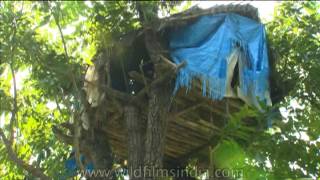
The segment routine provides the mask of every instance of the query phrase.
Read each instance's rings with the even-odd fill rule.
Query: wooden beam
[[[137,81],[138,82],[144,84],[144,82],[143,78],[144,78],[142,74],[141,74],[136,71],[131,71],[128,73],[129,77],[130,77]],[[147,84],[151,83],[151,80],[150,79],[145,77]]]
[[[194,110],[201,106],[203,103],[204,105],[204,102],[200,102],[195,104],[194,104],[184,109],[179,112],[172,114],[172,117],[177,117],[189,112]]]
[[[204,144],[192,150],[184,155],[179,157],[178,160],[179,162],[183,163],[187,161],[188,159],[196,156],[204,150],[208,148],[210,146],[216,146],[218,143],[219,142],[217,138],[210,138],[210,140]]]
[[[170,66],[172,68],[177,68],[177,65],[162,55],[160,55],[160,57],[163,61],[164,62]]]
[[[132,98],[133,97],[125,93],[114,89],[109,87],[104,86],[105,91],[107,96],[110,96],[111,98],[115,98],[124,102],[126,102]]]

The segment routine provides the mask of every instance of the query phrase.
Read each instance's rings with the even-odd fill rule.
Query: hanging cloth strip
[[[233,13],[219,13],[221,14],[203,16],[199,18],[193,23],[183,27],[171,29],[169,38],[170,54],[173,60],[177,65],[186,60],[187,65],[179,71],[176,79],[175,94],[180,87],[186,87],[188,91],[191,87],[191,83],[194,78],[200,79],[202,83],[202,92],[204,96],[208,96],[213,99],[219,100],[226,96],[227,83],[227,73],[229,64],[234,70],[235,62],[231,60],[236,57],[239,64],[239,80],[240,92],[243,96],[258,97],[260,101],[269,102],[269,86],[268,81],[269,69],[265,29],[264,25],[253,20]]]

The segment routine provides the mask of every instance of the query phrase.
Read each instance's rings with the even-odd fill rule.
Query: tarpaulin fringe
[[[199,18],[194,22],[186,26],[171,30],[170,35],[170,53],[173,60],[177,65],[186,60],[187,65],[178,72],[174,94],[182,87],[186,87],[187,91],[191,88],[192,80],[197,77],[202,83],[202,92],[203,96],[207,96],[213,99],[220,100],[226,95],[227,83],[227,73],[231,61],[237,61],[239,65],[239,87],[243,95],[248,96],[256,97],[261,101],[266,101],[268,97],[265,93],[269,93],[269,85],[268,81],[269,69],[266,38],[264,25],[251,19],[232,13],[219,13],[221,14],[203,16]]]

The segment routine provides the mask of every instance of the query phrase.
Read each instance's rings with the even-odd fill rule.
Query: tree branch
[[[17,103],[17,94],[16,79],[14,70],[12,66],[12,64],[10,64],[10,68],[13,80],[13,91],[14,89],[13,98],[13,108],[10,122],[9,127],[10,135],[9,140],[11,146],[13,144],[14,136],[13,124],[17,121],[17,114],[18,110]]]
[[[63,113],[58,101],[57,96],[54,96],[55,101],[57,108],[61,115],[63,115]]]
[[[54,18],[59,31],[63,46],[64,51],[66,56],[67,56],[67,58],[69,57],[67,49],[65,40],[64,35],[63,35],[61,26],[59,21],[59,17],[58,17],[54,15]]]
[[[16,79],[13,65],[14,63],[14,56],[16,47],[15,42],[16,41],[12,40],[11,52],[10,61],[11,61],[10,64],[9,64],[13,80],[13,91],[14,89],[13,96],[13,110],[10,112],[12,113],[10,122],[9,127],[10,134],[9,139],[10,145],[12,145],[14,140],[14,135],[13,124],[16,122],[17,118],[17,110],[18,112],[17,105],[17,96]],[[17,29],[16,28],[18,24],[17,23],[17,19],[18,18],[14,17],[13,26],[13,37],[12,39],[15,39]],[[22,9],[21,10],[22,12]]]
[[[12,161],[16,163],[16,165],[24,169],[33,175],[33,176],[38,177],[43,180],[50,180],[51,178],[44,174],[41,169],[37,168],[34,167],[30,165],[25,162],[20,158],[18,156],[13,150],[9,141],[5,136],[5,135],[2,129],[0,129],[0,135],[7,151],[9,157]]]
[[[41,179],[46,180],[50,180],[51,178],[44,174],[40,168],[38,168],[34,167],[23,161],[23,159],[19,158],[17,154],[13,149],[12,146],[14,139],[14,129],[13,131],[14,123],[17,122],[17,119],[18,108],[17,103],[17,91],[16,78],[14,68],[14,57],[16,46],[14,42],[12,42],[11,53],[10,61],[11,59],[11,61],[9,65],[13,81],[13,108],[9,125],[9,139],[6,137],[2,129],[0,127],[0,136],[4,144],[9,157],[17,166],[22,168],[27,171],[35,177],[39,177]],[[16,27],[18,26],[17,22],[17,18],[14,18],[13,33],[13,38],[11,39],[15,39],[16,31]],[[23,3],[20,11],[21,13],[23,9]]]
[[[67,136],[69,135],[64,134],[62,130],[55,126],[52,126],[52,130],[55,136],[62,142],[67,144],[68,145],[72,145],[73,143],[73,137],[71,136]]]
[[[162,55],[160,55],[160,58],[167,64],[173,68],[176,68],[177,65]]]
[[[149,93],[149,90],[147,86],[148,85],[147,82],[147,80],[144,73],[142,65],[143,65],[142,62],[139,66],[140,73],[142,74],[142,79],[145,86],[146,87],[147,87],[146,92]]]
[[[151,83],[151,80],[149,78],[143,77],[142,76],[139,72],[135,71],[130,71],[128,74],[131,78],[140,83],[147,84]],[[146,83],[144,82],[145,80],[146,82]]]
[[[75,112],[74,115],[73,124],[74,122],[74,137],[73,144],[75,151],[75,155],[76,161],[79,166],[81,170],[84,170],[84,166],[81,161],[80,158],[80,150],[79,139],[81,135],[81,126],[79,112]],[[53,17],[54,15],[55,22],[59,30],[60,35],[62,42],[65,54],[68,60],[69,60],[69,57],[66,44],[59,21],[59,17],[53,12]],[[76,95],[80,101],[81,103],[82,98],[81,93],[78,88],[76,82],[75,78],[72,72],[70,72],[72,83],[75,89],[76,93]],[[52,9],[50,9],[51,11],[52,13]]]
[[[66,128],[72,132],[73,132],[73,125],[67,122],[62,123],[60,124],[62,127]]]
[[[145,87],[141,90],[139,92],[132,100],[134,102],[139,102],[144,95],[148,92],[148,89],[153,88],[157,86],[158,86],[164,82],[169,81],[172,76],[178,72],[178,70],[186,65],[186,61],[183,61],[183,62],[177,65],[171,70],[168,71],[163,75],[159,78],[155,80],[149,85]]]

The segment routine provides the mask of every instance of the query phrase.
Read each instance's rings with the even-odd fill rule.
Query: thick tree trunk
[[[89,177],[87,172],[87,178],[96,180],[105,179],[112,179],[114,175],[111,172],[113,164],[113,159],[111,146],[109,140],[107,133],[103,129],[103,123],[107,123],[107,118],[106,120],[107,114],[105,108],[108,105],[104,99],[99,106],[95,108],[89,107],[87,105],[88,117],[91,123],[89,130],[84,134],[83,139],[84,143],[83,144],[83,148],[87,149],[89,158],[93,164],[95,173],[91,174],[93,175]],[[110,173],[103,173],[104,171]],[[97,173],[100,171],[101,173]]]
[[[161,169],[163,166],[163,161],[165,144],[166,132],[168,120],[168,115],[170,107],[171,101],[172,91],[171,82],[165,82],[155,87],[151,87],[149,94],[148,110],[147,129],[146,135],[145,154],[144,161],[145,175],[146,179],[160,179],[155,177],[161,176],[161,174],[153,173],[157,169]],[[145,38],[146,46],[150,56],[151,60],[154,64],[154,79],[160,78],[163,73],[163,69],[161,69],[160,57],[161,53],[161,46],[157,40],[155,32],[151,30],[147,30],[145,34]]]
[[[128,168],[129,176],[131,180],[138,180],[143,179],[143,173],[142,171],[143,167],[145,140],[145,135],[144,120],[143,116],[138,107],[130,104],[124,107],[124,114],[127,127],[128,135]]]
[[[146,145],[145,160],[144,160],[146,168],[162,168],[163,162],[165,139],[166,132],[168,119],[168,112],[169,112],[171,92],[169,86],[161,86],[163,87],[158,87],[150,90],[150,94],[149,107],[147,127],[146,138]]]
[[[95,168],[96,172],[101,171],[101,172],[106,171],[111,172],[113,164],[113,160],[111,148],[106,133],[101,129],[95,129],[94,134],[94,141],[89,143],[88,144],[90,152],[91,159],[94,165],[94,170]],[[96,175],[98,176],[94,177],[88,177],[91,179],[112,179],[114,174],[110,173],[108,175],[108,177],[105,176],[108,174],[105,174],[101,173]]]
[[[168,118],[168,114],[170,106],[171,93],[170,82],[161,86],[150,89],[150,95],[148,103],[148,108],[147,123],[143,114],[140,112],[137,106],[131,105],[127,105],[124,112],[128,131],[128,165],[129,177],[134,180],[141,179],[159,179],[155,176],[161,176],[161,174],[157,174],[154,170],[159,169],[163,167],[163,161],[165,142],[165,138],[167,126]],[[148,125],[145,128],[145,122]]]

